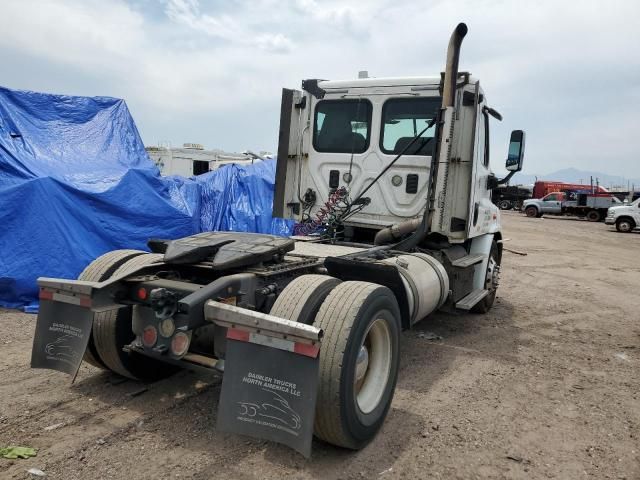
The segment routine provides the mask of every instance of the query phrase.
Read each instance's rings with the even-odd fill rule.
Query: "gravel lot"
[[[496,305],[488,315],[434,315],[403,334],[400,378],[390,414],[379,436],[360,453],[341,450],[316,441],[311,461],[285,448],[274,444],[216,432],[214,427],[221,380],[215,377],[183,371],[170,379],[147,385],[121,380],[84,364],[73,386],[64,374],[28,368],[35,316],[0,309],[0,445],[26,445],[38,448],[38,457],[25,460],[0,460],[0,478],[31,478],[25,471],[35,466],[54,479],[209,478],[240,479],[285,478],[418,478],[469,479],[477,478],[640,479],[640,295],[640,233],[620,234],[607,226],[566,218],[529,219],[511,211],[502,215],[507,248],[528,253],[524,256],[504,252],[503,275]],[[430,341],[431,333],[443,338]]]

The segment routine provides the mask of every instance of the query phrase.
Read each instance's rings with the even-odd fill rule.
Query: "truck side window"
[[[557,201],[558,199],[556,194],[550,194],[543,198],[544,201]]]
[[[313,145],[316,151],[320,152],[343,153],[363,153],[368,149],[370,138],[370,128],[372,112],[372,104],[367,100],[356,99],[352,100],[324,100],[319,102],[316,107],[314,119]]]
[[[485,167],[489,167],[490,159],[490,147],[489,124],[489,117],[487,113],[483,111],[484,131],[484,159],[483,163]]]
[[[380,147],[384,153],[396,155],[403,151],[418,134],[423,131],[437,114],[442,100],[438,97],[426,97],[422,98],[401,98],[388,100],[383,104]],[[409,155],[432,155],[436,144],[433,140],[426,142],[435,135],[435,125],[422,134],[421,138],[412,144],[404,154]]]

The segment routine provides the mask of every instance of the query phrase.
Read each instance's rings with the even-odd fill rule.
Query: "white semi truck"
[[[216,424],[221,429],[278,441],[309,455],[312,435],[332,444],[356,450],[365,446],[380,429],[391,404],[398,375],[401,333],[436,310],[488,312],[495,300],[502,257],[500,213],[491,200],[491,189],[508,179],[497,180],[490,171],[489,136],[491,118],[502,119],[489,105],[478,79],[458,69],[459,51],[468,27],[460,23],[450,38],[445,73],[437,77],[371,78],[343,81],[305,80],[300,91],[283,89],[274,207],[274,214],[297,219],[294,238],[248,233],[208,232],[177,240],[149,240],[150,253],[131,250],[108,252],[91,263],[76,280],[39,278],[41,304],[32,354],[33,368],[53,368],[76,376],[81,360],[127,377],[146,380],[168,376],[179,368],[203,369],[224,374]],[[506,167],[510,176],[523,167],[524,131],[512,131]]]

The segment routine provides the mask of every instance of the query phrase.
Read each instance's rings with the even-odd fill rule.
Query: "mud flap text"
[[[31,368],[46,368],[60,371],[71,375],[75,378],[87,347],[92,327],[94,313],[90,309],[76,305],[46,300],[41,300],[32,352]]]
[[[242,434],[269,440],[284,444],[309,457],[311,452],[311,447],[317,390],[319,361],[315,358],[261,345],[228,339],[223,382],[218,411],[217,428],[224,431]]]

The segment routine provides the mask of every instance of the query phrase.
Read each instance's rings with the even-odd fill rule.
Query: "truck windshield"
[[[372,105],[368,100],[360,99],[353,100],[325,100],[318,103],[315,110],[314,123],[313,145],[316,151],[321,152],[344,153],[364,153],[369,146]]]

